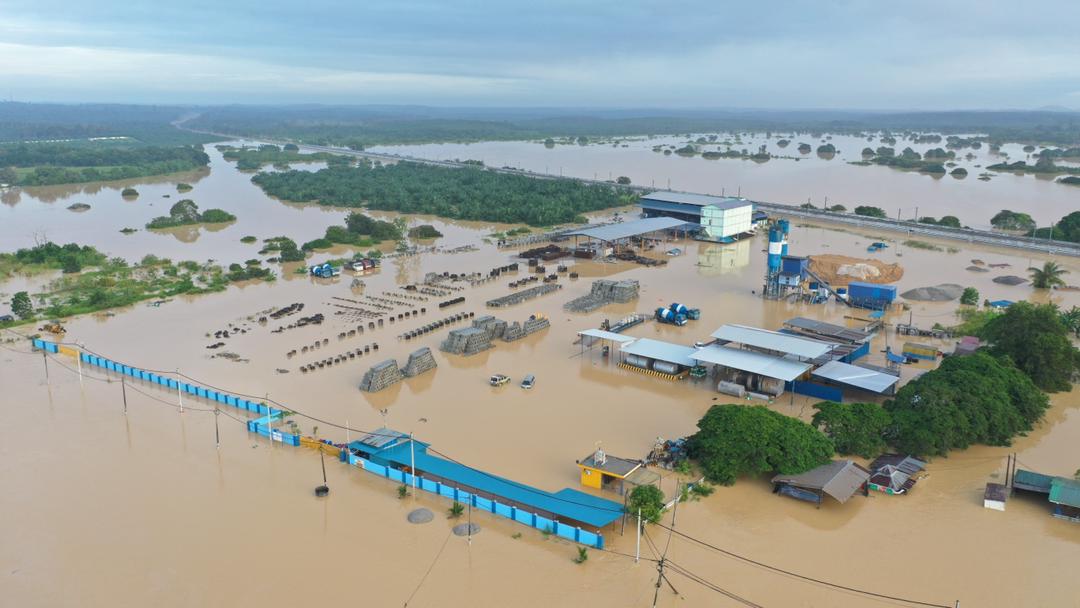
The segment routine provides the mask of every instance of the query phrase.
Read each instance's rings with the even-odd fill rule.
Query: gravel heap
[[[966,270],[976,272],[985,273],[990,271],[986,268],[978,266],[973,265],[971,266],[966,267]]]
[[[1013,275],[1005,275],[991,279],[996,283],[1013,286],[1020,285],[1028,282],[1027,279]]]
[[[471,534],[474,535],[480,531],[480,526],[474,523],[466,523],[457,525],[452,528],[453,533],[458,536],[466,536]]]
[[[408,521],[415,524],[427,523],[433,520],[433,512],[426,508],[419,508],[410,512],[407,517]]]
[[[901,294],[902,297],[909,300],[919,301],[942,302],[955,300],[959,298],[963,292],[964,287],[956,284],[940,284],[935,286],[921,287],[909,290]]]

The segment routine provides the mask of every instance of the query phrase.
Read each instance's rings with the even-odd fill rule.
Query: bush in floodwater
[[[464,513],[465,507],[460,502],[454,501],[450,508],[448,510],[448,518],[455,519],[460,517]]]

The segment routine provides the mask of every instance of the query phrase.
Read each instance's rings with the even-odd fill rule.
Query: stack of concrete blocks
[[[394,359],[390,359],[373,366],[366,372],[360,384],[360,389],[367,392],[377,392],[385,389],[399,382],[403,379],[402,373]]]
[[[492,347],[490,334],[487,330],[476,327],[469,327],[451,330],[447,338],[440,346],[441,350],[450,354],[473,355],[488,349]]]
[[[505,334],[507,327],[507,322],[490,315],[483,315],[473,320],[472,327],[481,329],[488,332],[489,339],[502,338]]]
[[[523,338],[531,334],[550,327],[550,323],[548,319],[543,317],[532,316],[523,323],[515,322],[508,326],[502,337],[505,342],[509,342]]]
[[[487,301],[486,305],[492,307],[500,307],[511,306],[555,291],[561,289],[561,285],[554,283],[547,283]]]
[[[593,281],[590,293],[570,301],[564,305],[564,310],[572,312],[591,312],[611,303],[627,303],[639,297],[640,286],[637,280],[628,280],[616,281],[604,279]]]
[[[429,347],[424,347],[415,351],[409,355],[407,363],[403,370],[405,376],[411,378],[436,368],[437,364]]]

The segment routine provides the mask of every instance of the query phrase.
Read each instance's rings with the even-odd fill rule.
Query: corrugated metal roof
[[[584,236],[609,242],[683,226],[686,222],[677,218],[663,217],[654,217],[590,228],[586,228],[564,233],[569,236]]]
[[[624,344],[635,341],[637,338],[599,329],[586,329],[588,330],[579,331],[578,335],[619,342],[620,344]]]
[[[657,191],[642,196],[640,201],[655,201],[669,203],[674,203],[698,206],[713,206],[723,209],[732,209],[752,205],[752,202],[744,198],[732,197],[719,197],[710,195],[663,191]]]
[[[782,483],[803,488],[822,491],[842,503],[846,502],[870,477],[869,471],[852,461],[834,461],[798,475],[777,475],[772,479],[772,483]]]
[[[796,317],[785,322],[786,326],[844,341],[857,342],[865,341],[869,336],[868,334],[842,326],[803,317]]]
[[[899,381],[898,377],[838,361],[831,361],[812,372],[813,376],[822,378],[878,393],[883,393]]]
[[[786,381],[795,380],[812,366],[808,364],[788,359],[727,346],[709,345],[694,352],[691,357],[700,362],[720,365]]]
[[[621,348],[623,353],[641,356],[689,367],[695,366],[695,362],[692,356],[696,352],[694,348],[647,338],[640,338]]]
[[[1016,469],[1013,481],[1013,485],[1021,489],[1044,493],[1049,493],[1054,477],[1039,473],[1022,469]]]
[[[838,344],[819,341],[774,331],[739,325],[729,324],[722,326],[710,335],[715,338],[767,350],[776,351],[808,359],[814,359],[826,354],[839,345]]]
[[[444,480],[522,505],[597,527],[602,527],[620,518],[624,509],[620,503],[600,498],[569,488],[552,493],[494,475],[429,454],[418,443],[414,454],[410,454],[408,443],[393,447],[380,454],[381,458],[400,466],[409,466],[414,458],[416,469],[424,473],[429,473]]]
[[[1080,481],[1070,479],[1061,477],[1055,477],[1052,482],[1049,497],[1049,501],[1056,504],[1060,504],[1080,508]]]

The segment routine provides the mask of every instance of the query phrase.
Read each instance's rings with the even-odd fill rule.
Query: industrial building
[[[697,239],[724,243],[733,242],[742,236],[753,233],[755,221],[753,203],[747,199],[735,197],[721,197],[697,194],[670,192],[654,192],[641,197],[639,203],[646,218],[666,217],[678,219],[698,227]]]
[[[658,484],[660,475],[645,468],[640,460],[632,460],[609,455],[599,448],[585,458],[577,462],[581,472],[581,484],[587,487],[611,491],[623,496],[635,486]]]
[[[575,250],[589,251],[596,257],[605,257],[617,254],[620,250],[629,246],[635,241],[641,242],[649,238],[661,240],[670,232],[686,234],[696,228],[680,219],[671,217],[654,217],[643,219],[580,229],[564,232],[563,237],[574,237]],[[579,243],[580,236],[587,240],[584,245]]]

